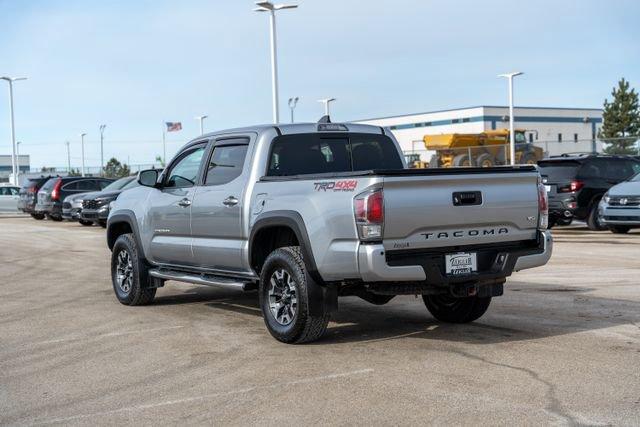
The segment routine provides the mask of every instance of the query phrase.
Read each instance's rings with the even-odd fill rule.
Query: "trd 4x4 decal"
[[[316,191],[324,191],[322,192],[331,191],[354,191],[357,186],[357,180],[339,180],[337,181],[333,181],[315,182],[314,185]]]

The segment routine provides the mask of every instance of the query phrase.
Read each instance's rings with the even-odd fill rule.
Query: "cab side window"
[[[225,184],[234,180],[242,174],[243,168],[248,146],[246,143],[241,145],[227,145],[215,146],[208,164],[205,182],[205,185],[218,185]],[[237,142],[244,142],[249,143],[247,139],[238,139]]]
[[[165,181],[164,188],[182,188],[191,187],[195,185],[202,158],[204,153],[204,146],[203,146],[184,152],[177,161],[173,163]]]

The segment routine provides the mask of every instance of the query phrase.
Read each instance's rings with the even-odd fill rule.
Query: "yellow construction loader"
[[[449,167],[472,166],[487,167],[508,164],[510,159],[509,152],[509,129],[499,129],[473,134],[456,134],[425,135],[423,139],[426,149],[437,151],[429,163],[429,167]],[[515,159],[517,164],[535,164],[544,157],[543,150],[526,141],[525,130],[517,129],[515,133]]]

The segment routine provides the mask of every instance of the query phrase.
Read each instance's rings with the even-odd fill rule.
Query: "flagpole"
[[[166,138],[165,136],[166,132],[165,127],[166,129],[166,123],[163,122],[162,142],[163,144],[163,161],[164,165],[162,166],[166,166]]]

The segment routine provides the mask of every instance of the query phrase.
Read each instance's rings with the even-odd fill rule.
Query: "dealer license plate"
[[[551,186],[549,185],[545,185],[546,192],[551,192]]]
[[[476,253],[472,253],[460,252],[461,253],[447,254],[445,256],[446,273],[450,275],[459,275],[468,274],[477,271],[477,260]]]

